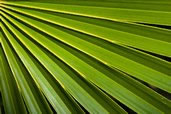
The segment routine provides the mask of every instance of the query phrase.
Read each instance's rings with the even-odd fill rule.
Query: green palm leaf
[[[0,1],[1,26],[0,41],[0,90],[2,97],[2,108],[1,112],[10,113],[67,113],[106,113],[127,113],[131,112],[142,113],[167,113],[171,112],[171,103],[168,97],[171,92],[171,65],[169,61],[171,54],[171,29],[163,28],[159,26],[171,26],[171,7],[170,9],[171,2],[168,0],[151,0],[147,1],[143,0],[92,0],[82,1],[84,0],[48,1],[30,1],[29,2],[21,1]],[[167,96],[160,93],[167,93]]]

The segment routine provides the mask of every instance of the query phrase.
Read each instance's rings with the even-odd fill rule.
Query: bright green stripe
[[[64,31],[65,31],[65,30],[64,29]],[[84,51],[83,50],[83,52],[84,52]],[[71,65],[71,67],[72,67],[72,66]]]
[[[115,111],[112,109],[110,109],[106,107],[107,106],[103,104],[99,104],[98,101],[94,100],[96,99],[92,97],[89,92],[84,90],[89,87],[87,87],[83,89],[84,86],[86,86],[82,84],[84,84],[80,79],[76,79],[79,77],[75,77],[74,79],[71,78],[71,74],[70,77],[66,72],[62,71],[65,69],[62,69],[52,60],[44,53],[35,45],[31,42],[23,35],[18,31],[17,32],[8,22],[8,28],[10,25],[10,28],[14,33],[14,29],[15,31],[16,35],[23,43],[34,55],[47,69],[59,82],[59,83],[63,85],[68,92],[81,104],[89,111],[93,113],[100,112],[107,113],[109,111]],[[75,82],[75,80],[79,80],[79,84]],[[3,22],[5,22],[7,23],[4,19]],[[13,28],[12,30],[11,27]],[[88,99],[90,100],[85,100]],[[9,40],[11,40],[10,38]]]
[[[43,13],[34,11],[30,11],[25,9],[21,9],[13,8],[12,9],[22,13],[30,15],[35,17],[40,18],[46,21],[52,22],[52,23],[56,24],[73,29],[79,31],[96,36],[114,43],[120,43],[142,49],[143,50],[151,51],[151,52],[171,57],[171,50],[169,50],[171,47],[170,38],[171,32],[169,31],[159,31],[155,30],[151,31],[151,35],[149,31],[147,31],[143,37],[144,33],[140,32],[138,32],[145,28],[142,27],[141,29],[137,27],[139,30],[135,29],[133,25],[134,32],[132,33],[131,33],[133,30],[132,31],[128,30],[132,28],[124,28],[121,25],[120,29],[120,30],[115,29],[115,27],[109,28],[92,24],[94,22],[88,23],[80,22],[79,18],[76,18],[77,20],[76,19],[75,21],[75,17],[69,16],[68,17],[64,15],[64,18],[63,15],[56,16]],[[137,31],[139,34],[134,33]],[[15,13],[14,13],[14,15],[19,15]],[[164,37],[164,40],[162,40],[162,37]],[[155,37],[155,36],[159,38],[158,39],[156,38]],[[10,14],[13,14],[11,11]],[[156,31],[156,35],[154,32]],[[163,35],[160,34],[163,33]],[[160,45],[160,47],[157,46]],[[123,28],[122,30],[121,27]],[[151,36],[148,35],[150,34]],[[157,40],[159,39],[160,41]]]
[[[37,104],[33,99],[35,99],[34,98],[32,94],[31,96],[31,93],[27,84],[26,80],[23,79],[23,76],[22,71],[18,70],[21,68],[19,67],[17,62],[12,54],[12,52],[8,52],[7,54],[7,51],[9,51],[9,47],[7,47],[7,42],[6,44],[5,39],[2,39],[2,43],[4,50],[5,48],[5,53],[9,62],[9,64],[13,73],[14,76],[17,81],[18,84],[22,91],[21,92],[24,97],[24,100],[26,100],[27,106],[28,106],[30,111],[32,110],[32,112],[37,113],[35,112],[40,112],[40,110],[37,105]],[[5,32],[4,29],[3,25],[2,28],[3,32]],[[33,98],[32,100],[31,98],[29,98],[29,96]],[[28,103],[31,102],[33,103]]]
[[[32,38],[34,38],[35,40],[38,40],[38,42],[40,42],[41,44],[44,45],[45,47],[48,48],[48,50],[52,51],[53,53],[56,54],[58,57],[60,57],[62,60],[65,61],[67,64],[70,64],[71,67],[73,67],[74,69],[78,69],[78,72],[80,72],[80,73],[85,74],[86,78],[90,79],[91,81],[94,82],[95,84],[98,84],[99,87],[102,87],[105,88],[106,91],[109,91],[110,94],[112,94],[115,93],[115,96],[116,96],[116,91],[117,91],[117,93],[121,93],[116,89],[116,87],[118,87],[118,89],[121,91],[121,89],[122,87],[118,85],[114,86],[114,88],[111,88],[111,87],[109,88],[109,86],[107,86],[108,88],[105,87],[106,86],[106,84],[104,85],[101,83],[104,82],[104,81],[107,82],[108,81],[108,83],[107,84],[109,84],[109,85],[114,85],[114,83],[111,82],[111,81],[109,81],[109,79],[107,79],[107,77],[105,78],[105,76],[103,76],[102,74],[98,74],[98,72],[96,73],[96,75],[95,75],[95,71],[93,71],[90,69],[91,67],[88,69],[88,67],[85,66],[81,66],[82,65],[84,65],[79,59],[78,60],[75,57],[71,56],[71,55],[63,50],[63,51],[60,51],[61,49],[59,46],[55,45],[52,42],[50,43],[48,40],[46,40],[48,38],[45,36],[45,39],[41,39],[39,40],[39,39],[37,39],[37,37],[42,38],[43,36],[40,35],[40,36],[35,36],[35,34],[38,35],[38,33],[34,33],[33,31],[32,33],[28,34],[31,35]],[[31,31],[31,29],[30,30],[27,30],[27,28],[22,28],[22,30],[24,30],[26,33],[28,33],[28,31]],[[93,75],[95,75],[95,76],[91,76],[91,73],[89,74],[89,72],[94,72]],[[22,26],[19,23],[16,23],[17,26]],[[116,90],[113,93],[110,93],[112,90]],[[101,79],[103,78],[103,80],[98,80],[98,78]],[[77,64],[74,64],[74,63],[81,63],[77,65]],[[127,91],[123,89],[124,93]],[[68,58],[72,58],[72,60],[69,59]],[[84,68],[84,69],[79,69],[79,68]],[[99,77],[100,76],[102,75],[103,77]],[[86,67],[86,71],[84,69],[85,69],[85,67]],[[98,76],[98,77],[95,77],[95,76]],[[47,46],[46,44],[48,44]],[[52,46],[51,48],[50,46]],[[128,95],[128,93],[126,95]],[[135,101],[134,99],[133,101]],[[136,109],[137,111],[138,109]],[[88,71],[88,72],[85,72]],[[122,98],[119,98],[122,99]],[[14,20],[13,21],[14,22]],[[43,42],[45,42],[43,43]],[[54,48],[54,47],[56,47]],[[57,50],[55,51],[55,50]],[[78,61],[76,62],[76,61]],[[88,76],[90,76],[88,77]],[[101,82],[101,81],[103,81]],[[112,83],[110,84],[110,83]],[[111,88],[111,90],[110,89]],[[136,103],[134,102],[134,103]],[[27,31],[26,30],[27,30]],[[34,34],[34,35],[33,34]],[[35,38],[34,37],[35,37]],[[76,59],[76,60],[75,60]],[[87,74],[87,75],[86,75]],[[89,74],[89,75],[88,75]],[[106,80],[106,81],[105,80]],[[114,89],[115,88],[115,89]],[[119,88],[120,88],[120,89]],[[118,96],[117,97],[118,97]],[[121,96],[120,97],[121,97]],[[135,96],[134,96],[135,97]],[[131,101],[132,102],[132,101]]]
[[[92,6],[86,6],[72,5],[54,4],[43,3],[21,2],[8,2],[4,3],[7,4],[25,7],[34,8],[39,9],[52,11],[56,12],[60,12],[74,14],[78,15],[94,17],[98,18],[102,18],[112,20],[119,20],[135,22],[142,22],[149,23],[160,24],[171,25],[170,19],[171,17],[171,13],[170,11],[166,12],[162,11],[141,10],[135,9],[115,8],[108,8]]]
[[[15,78],[16,79],[18,84],[21,89],[21,92],[23,96],[27,106],[30,113],[39,113],[44,112],[51,113],[50,107],[49,106],[46,101],[44,97],[40,92],[35,86],[33,80],[31,79],[19,60],[15,54],[10,48],[5,39],[2,39],[2,45],[4,49],[10,66],[13,74]],[[9,33],[7,32],[5,27],[3,26],[2,25],[3,32],[7,35],[5,36],[9,37]]]
[[[115,29],[118,24],[118,27],[116,29],[123,28],[120,30],[125,30],[125,31],[129,29],[130,26],[133,30],[128,32],[136,31],[137,33],[137,29],[139,29],[138,31],[140,35],[146,35],[150,34],[153,36],[148,36],[149,38],[152,37],[154,40],[157,36],[159,38],[156,40],[160,40],[166,42],[171,42],[170,38],[171,32],[169,31],[162,30],[153,28],[150,28],[142,26],[137,26],[139,25],[132,26],[128,24],[120,23],[115,23],[113,26],[116,26],[111,29]],[[171,75],[170,72],[171,65],[170,64],[159,59],[157,59],[153,57],[147,57],[146,58],[147,54],[145,56],[141,54],[139,52],[135,55],[135,51],[130,51],[126,54],[119,53],[119,54],[123,54],[121,55],[127,57],[133,56],[130,54],[132,53],[136,56],[130,58],[135,61],[138,59],[134,59],[135,57],[140,56],[140,58],[144,57],[142,58],[150,59],[150,61],[146,61],[142,59],[137,62],[139,62],[148,66],[150,66],[150,68],[153,68],[161,72],[165,73],[169,75]],[[96,44],[99,45],[103,43],[104,44],[100,47],[106,48],[112,51],[116,53],[117,53],[119,52],[115,50],[117,49],[112,50],[110,49],[114,47],[115,46],[115,48],[117,48],[119,47],[115,45],[108,47],[110,46],[108,46],[106,47],[105,42],[99,42],[103,40],[98,40],[98,39],[94,41],[91,39],[96,39],[96,38],[81,34],[77,34],[76,32],[72,32],[66,29],[68,33],[75,35],[76,35],[81,38]],[[33,11],[28,15],[33,15],[35,17],[40,18],[47,21],[54,23],[54,24],[58,24],[59,20],[58,18],[52,18],[52,15],[47,15],[43,13],[36,13]],[[104,22],[102,21],[100,21],[97,23],[98,20],[93,20],[88,22],[100,24],[100,22]],[[59,25],[65,25],[63,26],[68,27],[65,22],[61,21],[59,22],[63,23]],[[108,24],[109,27],[113,27],[109,25],[112,25],[112,21],[111,23],[106,23],[100,26],[105,26],[105,24]],[[144,34],[143,33],[145,32],[145,29],[147,29],[146,32],[148,33]],[[69,26],[70,29],[75,29],[71,27],[73,26]],[[75,25],[79,25],[76,23],[72,24]],[[144,31],[141,34],[142,28]],[[126,49],[122,48],[122,52],[123,51]],[[20,13],[22,10],[24,9],[20,9]],[[81,20],[80,16],[77,20],[79,19]],[[73,18],[71,17],[73,16],[69,17],[67,18]],[[24,14],[28,14],[28,13],[24,13]],[[18,15],[17,19],[19,17]],[[129,26],[128,27],[128,28],[125,27]],[[23,10],[26,11],[28,10]],[[57,22],[55,21],[58,20]],[[87,19],[86,17],[85,19]],[[78,29],[80,29],[79,27]],[[97,43],[98,41],[99,43]],[[126,51],[124,52],[126,53]],[[40,16],[37,16],[38,15]],[[41,16],[42,15],[44,16]],[[151,32],[148,32],[149,31]],[[130,56],[127,56],[128,55]],[[154,64],[155,63],[157,64]]]
[[[17,114],[19,113],[26,114],[26,109],[22,98],[19,92],[19,90],[16,84],[15,79],[11,76],[13,76],[8,65],[7,61],[3,52],[3,50],[1,46],[0,47],[0,78],[1,84],[0,82],[1,88],[1,92],[3,101],[3,105],[5,110],[5,112],[9,114],[10,113]]]
[[[47,72],[43,71],[41,66],[37,64],[33,57],[31,58],[33,59],[29,58],[32,56],[29,56],[28,55],[24,50],[19,44],[15,43],[14,47],[18,54],[21,59],[26,66],[26,67],[30,72],[34,78],[40,85],[40,86],[48,100],[49,100],[56,111],[60,113],[74,113],[75,111],[78,112],[82,113],[81,111],[75,108],[76,104],[75,106],[74,101],[71,101],[70,103],[70,99],[63,93],[65,92],[60,90],[62,89],[58,87],[57,84],[52,81],[49,76],[50,76]],[[49,81],[51,82],[48,82]]]
[[[112,2],[95,1],[78,1],[80,2],[76,1],[56,1],[55,4],[73,5],[86,6],[92,6],[101,7],[116,8],[131,9],[144,10],[159,11],[171,11],[171,9],[170,4],[165,4],[159,3],[161,4],[151,3],[151,4],[147,2],[147,3],[130,2],[116,2],[110,3]],[[44,3],[43,1],[42,3]]]
[[[17,47],[14,47],[14,48],[19,55],[20,58],[32,76],[40,85],[41,88],[45,95],[52,105],[56,112],[61,113],[70,113],[70,112],[74,113],[79,112],[80,114],[83,113],[76,103],[68,96],[67,96],[65,91],[60,91],[62,90],[56,82],[52,79],[50,74],[45,71],[42,67],[32,56],[28,55],[25,51],[20,45],[16,43]]]
[[[21,21],[22,20],[37,28],[46,33],[56,38],[60,38],[60,40],[76,48],[77,48],[99,60],[112,67],[112,66],[130,74],[140,79],[152,84],[169,92],[171,91],[170,86],[170,77],[169,77],[165,74],[154,70],[150,68],[137,63],[115,53],[112,53],[99,47],[93,45],[87,42],[77,38],[77,37],[70,34],[68,34],[55,28],[31,19],[21,16],[17,15],[19,16],[16,18],[22,17]],[[127,64],[129,64],[132,66],[127,67]],[[63,38],[66,37],[68,38]],[[142,72],[143,70],[143,74]],[[90,48],[87,48],[88,47]],[[106,56],[103,56],[104,55]]]

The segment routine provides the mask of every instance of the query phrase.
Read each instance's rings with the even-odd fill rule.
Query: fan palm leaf
[[[0,1],[0,7],[1,21],[0,25],[1,29],[0,36],[0,90],[2,97],[2,101],[1,108],[7,113],[62,113],[103,113],[151,113],[167,113],[171,112],[171,103],[168,97],[161,93],[167,93],[170,97],[171,89],[171,65],[169,61],[171,54],[171,30],[166,28],[166,26],[171,26],[171,2],[168,0],[135,0],[92,0],[82,1],[84,0],[48,1]]]

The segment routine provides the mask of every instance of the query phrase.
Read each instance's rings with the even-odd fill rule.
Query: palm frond
[[[82,1],[84,0],[48,1],[30,1],[29,2],[23,1],[0,1],[1,24],[0,41],[0,87],[2,98],[2,105],[6,113],[69,113],[83,113],[87,112],[92,113],[129,113],[129,111],[140,113],[167,113],[171,112],[171,101],[159,91],[165,92],[170,95],[171,91],[171,65],[169,61],[171,54],[171,30],[166,28],[161,28],[158,26],[171,26],[171,2],[168,0],[135,0],[92,0]]]

